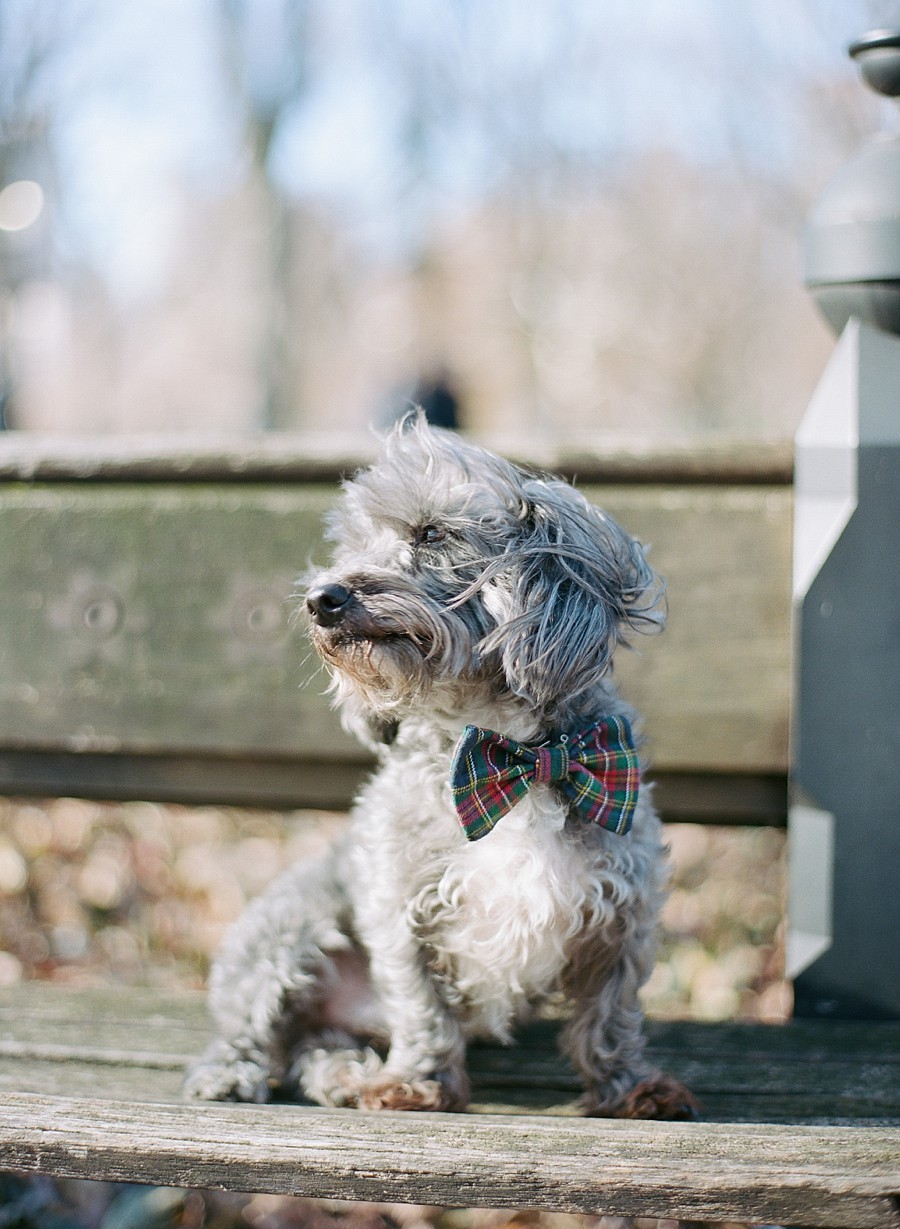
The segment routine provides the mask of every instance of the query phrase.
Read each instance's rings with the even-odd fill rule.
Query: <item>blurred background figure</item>
[[[459,411],[459,400],[449,373],[441,372],[423,378],[418,383],[413,396],[413,403],[422,409],[429,423],[436,426],[448,429],[456,429],[461,426]]]

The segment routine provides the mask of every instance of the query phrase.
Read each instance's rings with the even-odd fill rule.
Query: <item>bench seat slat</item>
[[[900,1098],[895,1071],[890,1064],[830,1064],[824,1072],[814,1064],[727,1060],[666,1061],[665,1056],[651,1050],[650,1057],[689,1085],[702,1103],[704,1121],[728,1121],[845,1123],[859,1119],[900,1127]],[[44,1048],[30,1054],[22,1046],[0,1045],[0,1091],[63,1092],[67,1095],[89,1095],[102,1099],[178,1101],[186,1055],[130,1055],[116,1050],[103,1055],[75,1049],[48,1054]],[[496,1072],[486,1064],[472,1064],[473,1112],[494,1112],[499,1104],[508,1112],[528,1109],[575,1115],[580,1086],[577,1078],[559,1058],[533,1065],[522,1055],[520,1071]]]
[[[650,1060],[684,1080],[701,1100],[707,1119],[729,1120],[845,1122],[859,1117],[900,1124],[900,1023],[876,1023],[797,1021],[781,1026],[655,1020],[648,1026]],[[91,1088],[97,1097],[179,1100],[181,1070],[189,1059],[201,1051],[210,1033],[203,994],[163,997],[146,990],[108,990],[60,991],[38,984],[0,992],[0,1089],[37,1092],[56,1091],[80,1095]],[[473,1081],[473,1107],[502,1106],[572,1114],[580,1088],[578,1078],[557,1047],[558,1022],[547,1020],[522,1029],[516,1047],[473,1042],[468,1065]]]
[[[442,1206],[551,1208],[564,1211],[720,1220],[749,1220],[865,1229],[899,1225],[895,1196],[900,1184],[895,1132],[779,1126],[655,1124],[528,1116],[358,1114],[293,1107],[143,1105],[12,1093],[0,1105],[0,1135],[5,1163],[15,1170],[61,1174],[71,1177],[263,1191],[328,1198],[425,1203]]]
[[[114,1037],[127,1031],[133,1049],[153,1048],[181,1031],[193,1040],[207,1037],[209,1030],[205,993],[201,990],[172,993],[144,987],[98,987],[71,989],[42,981],[0,988],[0,1037],[37,1042],[45,1033],[48,1040],[59,1040],[62,1030],[71,1029],[74,1037],[84,1040],[86,1019],[91,1022],[91,1036],[96,1038],[98,1029],[110,1029]],[[795,1019],[785,1026],[769,1027],[753,1023],[725,1021],[712,1024],[700,1021],[651,1019],[646,1028],[655,1048],[688,1052],[694,1055],[728,1053],[746,1057],[754,1052],[753,1038],[766,1037],[765,1051],[819,1062],[856,1055],[900,1063],[900,1022]],[[536,1022],[519,1031],[517,1048],[553,1049],[557,1024],[550,1020]]]

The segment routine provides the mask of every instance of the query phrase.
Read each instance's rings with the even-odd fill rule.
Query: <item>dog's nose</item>
[[[321,626],[334,626],[342,620],[352,597],[351,592],[345,587],[337,583],[329,583],[310,591],[306,599],[307,608],[313,620]]]

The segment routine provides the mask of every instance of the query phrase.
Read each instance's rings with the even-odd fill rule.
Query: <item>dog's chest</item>
[[[450,1006],[458,1010],[472,1031],[504,1035],[526,1005],[556,990],[573,939],[583,929],[591,866],[583,845],[564,833],[564,803],[550,787],[538,787],[504,817],[490,834],[475,842],[465,840],[446,785],[449,766],[410,762],[387,764],[368,790],[364,859],[370,889],[364,911],[370,913],[375,876],[396,909],[403,909]],[[378,925],[377,913],[369,916]]]
[[[502,1033],[525,1004],[545,996],[557,987],[571,941],[583,925],[585,894],[585,868],[574,847],[563,840],[561,831],[545,827],[546,816],[534,814],[536,809],[527,799],[486,838],[451,855],[433,895],[437,902],[437,915],[429,937],[439,965],[443,963],[475,1026]]]

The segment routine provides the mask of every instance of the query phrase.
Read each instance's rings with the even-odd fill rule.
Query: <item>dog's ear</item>
[[[566,482],[536,478],[523,481],[520,539],[503,557],[503,566],[486,585],[484,601],[498,624],[482,643],[483,652],[498,656],[510,689],[543,709],[573,700],[594,687],[608,670],[616,644],[623,643],[629,630],[656,631],[664,621],[663,584],[647,562],[640,544]]]

